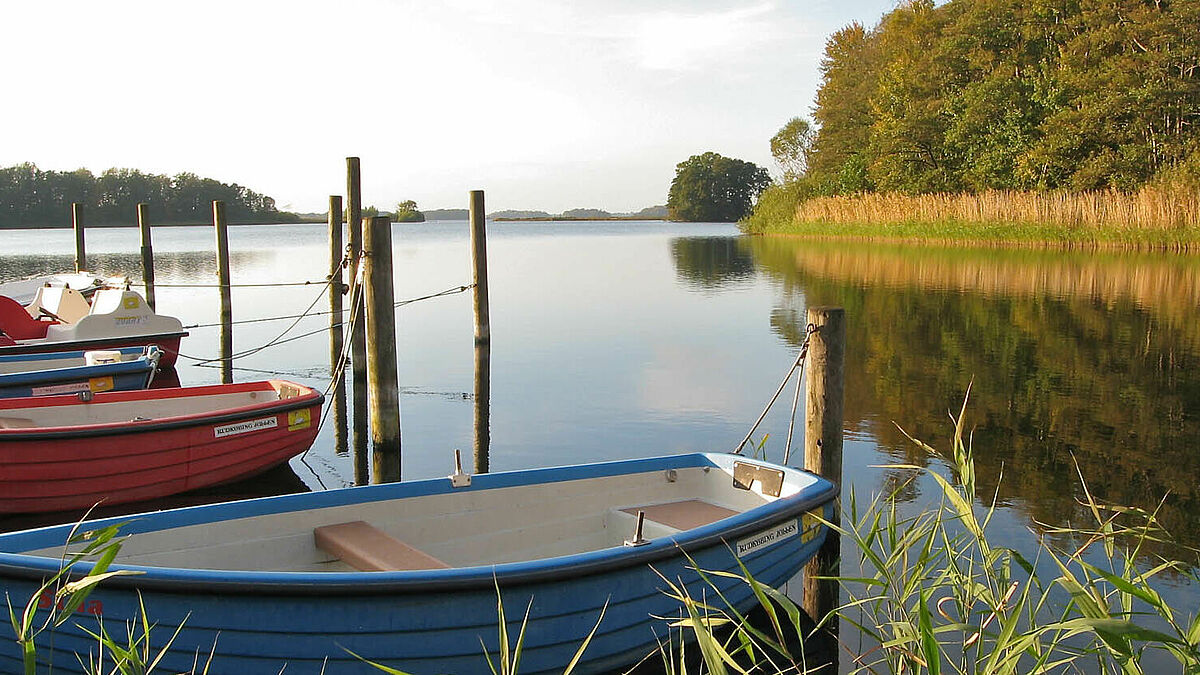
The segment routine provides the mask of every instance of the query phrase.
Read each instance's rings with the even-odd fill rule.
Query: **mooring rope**
[[[300,336],[283,340],[282,338],[290,332],[308,313],[324,297],[326,289],[322,289],[310,304],[303,314],[296,316],[294,321],[275,338],[263,345],[227,356],[208,359],[201,359],[180,353],[179,356],[189,358],[198,362],[198,365],[215,362],[231,362],[236,359],[255,354],[272,346],[289,342],[304,336]],[[325,284],[326,288],[334,282],[331,277]]]
[[[733,454],[742,454],[743,449],[766,416],[791,378],[792,374],[799,369],[799,375],[797,379],[797,388],[792,407],[792,416],[789,426],[783,462],[785,466],[790,458],[791,442],[800,389],[804,373],[804,367],[812,335],[817,331],[816,325],[811,323],[806,326],[805,338],[795,362],[790,367],[775,393],[741,442],[733,449]]]
[[[251,288],[287,287],[302,286],[308,286],[328,283],[328,279],[323,281],[276,282],[272,283],[226,284],[189,284],[153,283],[154,288]],[[145,287],[147,285],[145,280],[130,281],[131,284]]]
[[[327,310],[322,310],[296,315],[288,315],[233,321],[228,325],[238,325],[310,317],[325,316],[335,313]],[[475,287],[473,283],[468,285],[455,287],[433,294],[394,302],[392,306],[396,308],[422,301],[464,292]],[[223,325],[222,323],[209,323],[183,326],[188,329],[217,327]],[[331,325],[325,328],[344,326],[347,322],[341,322]],[[350,308],[344,308],[341,313],[349,312]]]

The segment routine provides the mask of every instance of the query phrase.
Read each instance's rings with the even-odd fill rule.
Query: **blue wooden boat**
[[[150,386],[162,353],[158,347],[154,345],[116,348],[98,351],[67,351],[30,354],[0,355],[0,398],[55,395],[68,393],[142,390]]]
[[[694,597],[715,597],[693,568],[739,572],[739,563],[763,584],[782,585],[815,553],[826,533],[814,514],[830,515],[836,486],[812,474],[734,455],[693,454],[665,457],[414,481],[232,502],[84,523],[82,531],[124,521],[125,542],[112,567],[138,573],[105,579],[69,621],[37,638],[37,659],[57,672],[79,672],[78,654],[96,653],[96,640],[82,633],[102,620],[110,632],[124,635],[124,622],[139,616],[139,595],[154,626],[151,642],[160,649],[183,624],[160,668],[165,672],[188,671],[212,658],[208,673],[379,673],[350,653],[411,673],[489,673],[483,649],[498,654],[497,587],[503,599],[510,634],[515,637],[529,608],[520,672],[561,672],[604,612],[578,670],[591,673],[629,664],[654,651],[670,617],[681,615],[678,603],[664,593],[667,579],[686,585]],[[0,589],[19,607],[59,567],[70,525],[0,535]],[[756,602],[747,585],[735,579],[710,578],[729,602],[743,611]],[[19,645],[0,639],[0,672],[21,672]]]

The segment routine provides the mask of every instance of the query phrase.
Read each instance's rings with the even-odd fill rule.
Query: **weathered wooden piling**
[[[474,374],[474,460],[476,473],[488,473],[490,466],[490,325],[487,276],[485,197],[482,189],[469,192],[469,210],[473,273],[473,299],[475,323],[474,334],[475,345]]]
[[[364,294],[361,290],[351,296],[350,316],[355,318],[350,330],[352,385],[352,425],[351,442],[356,458],[361,459],[361,465],[365,468],[368,449],[368,398],[367,351],[364,318]],[[350,252],[350,273],[353,285],[355,278],[362,284],[362,276],[360,272],[364,234],[361,216],[361,178],[360,161],[358,157],[346,157],[347,179],[346,196],[347,208],[346,219]]]
[[[816,328],[810,339],[807,369],[805,435],[805,468],[842,485],[844,381],[845,315],[843,308],[829,307],[809,307],[806,320]],[[837,576],[840,551],[840,537],[831,531],[816,555],[804,568],[803,608],[814,621],[820,621],[838,606],[839,583],[821,577]],[[835,643],[838,627],[835,619],[826,624],[828,635],[822,651],[836,653]],[[833,518],[836,523],[839,515],[835,509]]]
[[[147,203],[139,203],[136,208],[137,218],[140,236],[140,249],[142,269],[142,276],[146,294],[146,302],[152,311],[156,309],[156,304],[154,280],[154,265],[151,232],[151,226],[148,213],[149,207]]]
[[[341,196],[329,196],[328,217],[328,231],[330,259],[328,298],[330,309],[330,327],[329,338],[330,372],[335,384],[331,392],[335,443],[335,453],[341,455],[348,451],[346,422],[347,417],[343,354],[344,349],[343,322],[343,295],[345,291],[344,274],[342,262],[345,254],[343,246],[343,213]]]
[[[76,202],[71,204],[72,220],[75,242],[75,270],[78,272],[87,270],[85,243],[85,234],[84,205]]]
[[[392,256],[391,223],[387,216],[363,219],[364,247],[364,281],[366,316],[367,356],[371,439],[373,447],[372,460],[372,483],[397,482],[401,477],[401,439]]]
[[[475,323],[475,343],[486,343],[490,342],[490,324],[487,277],[486,232],[486,224],[484,190],[475,190],[470,192],[469,211],[473,269],[473,291]]]
[[[232,366],[232,355],[233,349],[230,266],[227,224],[224,201],[217,200],[212,202],[213,221],[216,239],[217,270],[220,299],[220,314],[221,318],[220,341],[221,379],[222,384],[233,383]]]

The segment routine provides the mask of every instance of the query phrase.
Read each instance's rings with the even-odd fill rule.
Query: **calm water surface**
[[[936,447],[947,448],[952,431],[947,411],[958,411],[970,385],[967,421],[973,428],[981,494],[996,494],[1002,509],[993,530],[1004,544],[1030,548],[1033,532],[1074,522],[1082,516],[1077,468],[1101,500],[1150,508],[1162,503],[1161,520],[1182,543],[1154,551],[1195,561],[1186,547],[1200,542],[1200,259],[1172,255],[944,249],[740,237],[733,226],[648,223],[492,223],[489,234],[491,321],[491,470],[501,470],[692,451],[729,451],[741,440],[796,355],[808,304],[840,305],[848,312],[845,486],[864,496],[906,479],[908,470],[879,468],[887,464],[943,465],[902,437],[895,424]],[[451,471],[455,447],[469,457],[473,441],[473,323],[469,292],[403,306],[398,312],[404,479],[443,476]],[[328,257],[324,225],[242,226],[230,229],[234,284],[315,281],[312,286],[233,289],[234,321],[302,313],[312,304],[325,309],[323,281]],[[219,370],[196,361],[217,356],[217,290],[168,286],[215,282],[212,230],[187,227],[154,230],[159,310],[197,326],[184,341],[178,374],[184,385],[219,382]],[[395,225],[396,298],[413,298],[469,284],[471,264],[465,222]],[[324,390],[329,382],[327,336],[320,332],[239,358],[237,381],[283,376]],[[331,418],[311,451],[259,488],[242,485],[235,494],[340,487],[355,482],[354,459],[336,452]],[[0,247],[0,279],[71,267],[71,231],[6,232]],[[88,231],[88,255],[94,271],[139,275],[136,229]],[[279,338],[291,320],[236,325],[234,352],[255,349]],[[781,458],[789,407],[781,403],[760,429],[770,458]],[[904,494],[915,505],[934,498],[933,484],[917,480]],[[328,317],[302,319],[286,337],[321,330]],[[1191,611],[1197,606],[1196,589],[1166,579]]]

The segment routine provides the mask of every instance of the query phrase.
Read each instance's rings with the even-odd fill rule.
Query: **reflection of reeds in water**
[[[820,197],[803,201],[796,207],[795,223],[844,223],[879,225],[904,222],[927,223],[959,222],[970,223],[1005,223],[1059,228],[1067,235],[1086,240],[1093,238],[1137,238],[1138,233],[1152,232],[1161,234],[1169,231],[1200,228],[1200,190],[1179,185],[1144,187],[1136,192],[1101,191],[1077,193],[1053,192],[988,191],[976,194],[936,194],[909,196],[895,193],[873,193],[850,196]]]
[[[797,267],[819,278],[894,287],[911,286],[929,290],[951,290],[989,295],[1046,295],[1062,298],[1092,298],[1110,302],[1127,299],[1162,316],[1183,315],[1193,317],[1200,300],[1200,258],[1174,255],[1100,255],[855,245],[851,244],[791,242]]]

